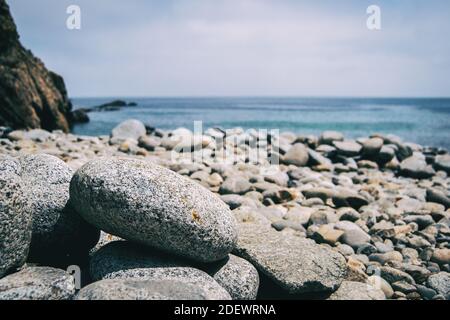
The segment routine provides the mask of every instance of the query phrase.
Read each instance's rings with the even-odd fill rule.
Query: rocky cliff
[[[68,132],[71,106],[62,77],[46,69],[45,65],[28,50],[21,45],[16,27],[5,0],[0,0],[0,125],[16,128],[42,128],[48,130],[61,129]]]

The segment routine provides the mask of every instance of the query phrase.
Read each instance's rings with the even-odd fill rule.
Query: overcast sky
[[[10,5],[24,45],[44,61],[49,68],[64,76],[71,97],[122,96],[347,96],[450,96],[450,1],[393,0],[315,1],[285,0],[81,0],[6,0]],[[369,31],[366,26],[366,9],[372,3],[381,7],[381,31]],[[66,27],[66,8],[72,4],[80,5],[82,29],[69,31]]]

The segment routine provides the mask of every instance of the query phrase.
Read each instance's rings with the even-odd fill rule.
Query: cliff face
[[[15,129],[32,128],[42,128],[48,130],[61,129],[68,132],[71,107],[64,82],[62,77],[46,69],[42,61],[35,57],[21,45],[16,27],[5,0],[0,0],[0,125],[11,127]]]

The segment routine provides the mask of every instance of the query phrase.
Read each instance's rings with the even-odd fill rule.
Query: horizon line
[[[308,99],[450,99],[450,96],[368,96],[339,96],[325,95],[321,96],[295,95],[124,95],[98,96],[80,95],[78,96],[69,96],[69,99],[105,99],[136,98],[141,99],[145,98],[166,99],[183,99],[190,98],[194,99],[215,98],[219,99],[224,98],[285,98]]]

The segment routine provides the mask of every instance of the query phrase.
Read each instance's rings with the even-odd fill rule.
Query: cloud
[[[412,1],[401,5],[397,2],[379,1],[382,9],[382,30],[377,32],[368,31],[365,26],[368,1],[350,1],[343,5],[333,1],[322,1],[318,4],[304,1],[240,0],[120,1],[116,0],[80,1],[59,1],[55,7],[55,0],[13,0],[11,5],[25,44],[29,47],[52,68],[64,76],[72,96],[251,95],[378,96],[449,96],[450,85],[447,79],[450,69],[450,45],[444,39],[450,28],[450,23],[445,15],[450,7],[447,1],[432,1],[425,5],[418,1]],[[82,7],[82,31],[69,31],[65,29],[65,8],[74,2]]]

